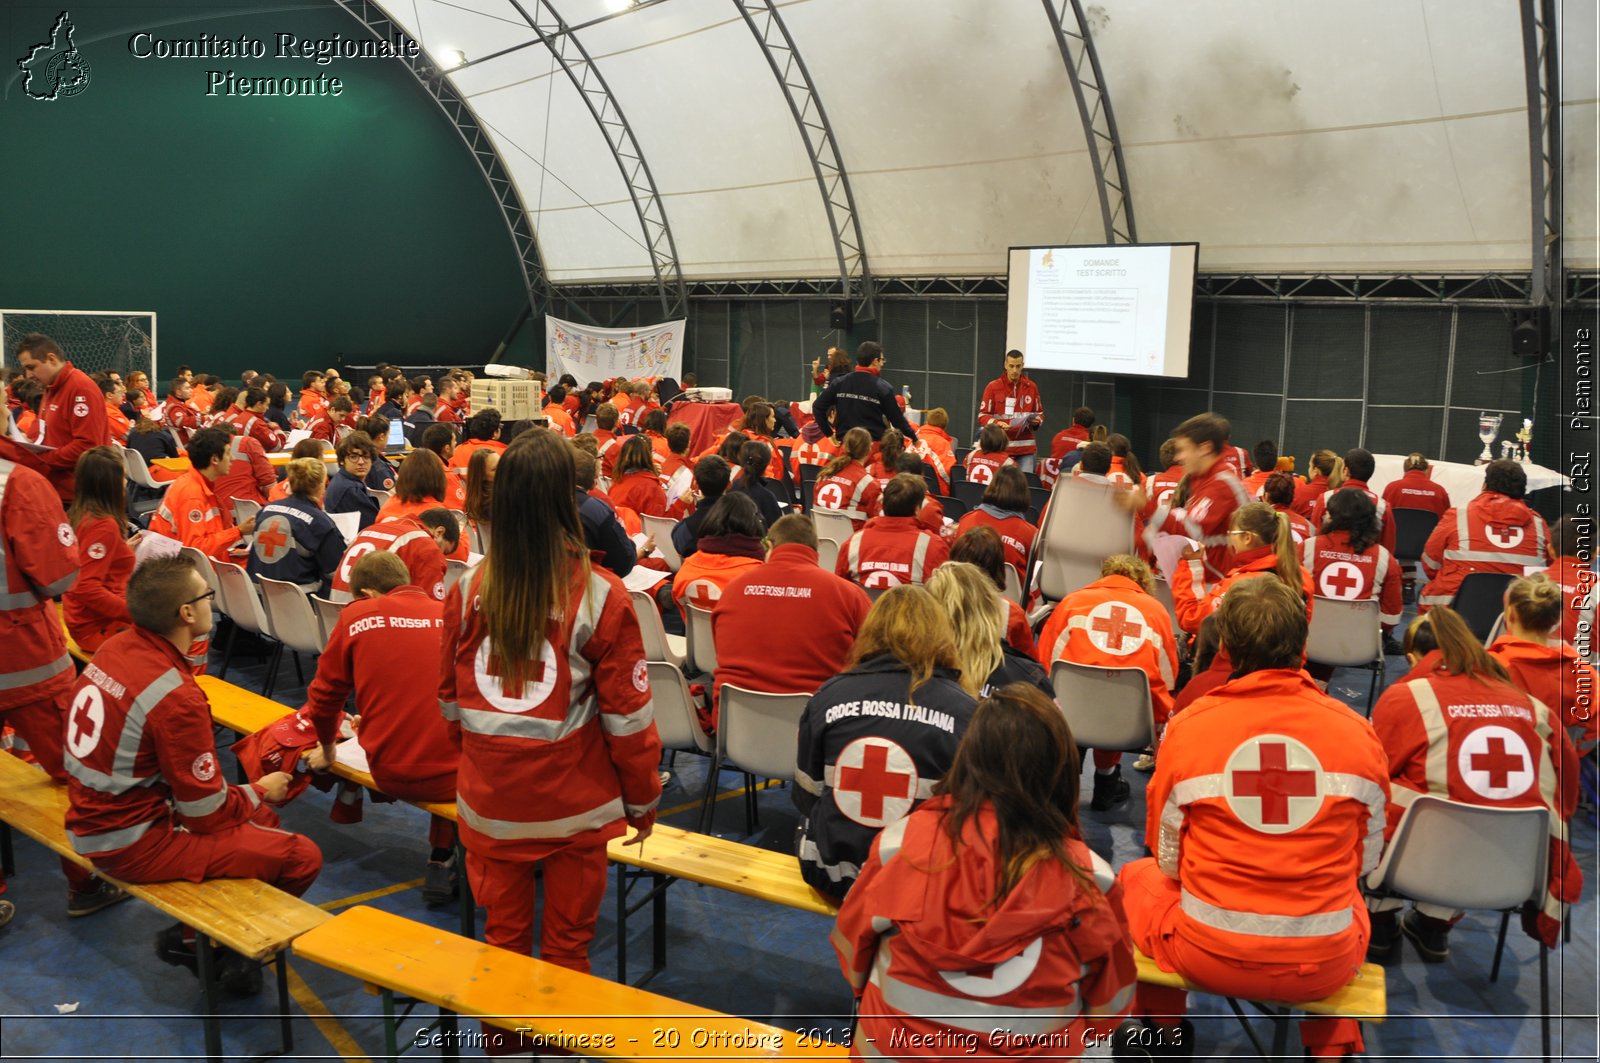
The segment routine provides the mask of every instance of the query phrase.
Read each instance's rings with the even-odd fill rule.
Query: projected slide
[[[1188,344],[1197,245],[1191,244],[1133,246],[1012,248],[1009,261],[1008,347],[1024,350],[1031,368],[1130,375],[1187,376]]]

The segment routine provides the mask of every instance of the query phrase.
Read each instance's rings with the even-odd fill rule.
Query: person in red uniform
[[[1378,601],[1381,628],[1387,634],[1400,621],[1403,608],[1400,565],[1378,541],[1379,532],[1375,508],[1370,497],[1363,492],[1341,490],[1329,498],[1320,533],[1305,541],[1300,550],[1302,564],[1319,596],[1348,601]]]
[[[180,446],[187,447],[191,437],[202,428],[201,414],[190,404],[191,386],[180,378],[172,381],[168,388],[166,399],[161,408],[161,423],[175,435]]]
[[[495,528],[485,560],[452,588],[445,602],[440,704],[451,740],[461,752],[457,780],[459,826],[472,893],[486,909],[485,943],[531,955],[539,864],[544,870],[540,956],[545,962],[588,973],[588,952],[607,879],[606,842],[636,828],[630,844],[643,842],[653,827],[661,786],[657,770],[661,745],[654,721],[643,643],[628,593],[619,578],[589,563],[576,502],[578,495],[572,448],[556,433],[539,432],[514,440],[498,464]],[[516,1038],[486,1027],[490,1054],[527,1050]]]
[[[267,453],[284,449],[286,437],[266,416],[268,397],[264,388],[252,387],[243,392],[235,407],[224,418],[237,426],[239,435],[256,440]],[[328,423],[328,414],[325,406],[321,413],[305,417],[309,425],[313,421],[324,424]]]
[[[440,382],[435,410],[435,419],[438,423],[456,425],[463,423],[465,419],[462,415],[463,404],[459,396],[461,385],[456,377],[447,375]]]
[[[821,427],[815,427],[815,422],[809,422],[807,428],[802,429],[801,440],[794,448],[791,455],[791,466],[794,479],[798,484],[801,480],[801,465],[815,465],[819,470],[835,457],[839,452],[839,446],[831,438],[821,434]]]
[[[1559,638],[1572,645],[1585,660],[1594,660],[1595,623],[1596,619],[1595,598],[1596,573],[1579,551],[1589,552],[1585,542],[1594,527],[1592,520],[1581,521],[1574,514],[1568,514],[1558,521],[1551,531],[1551,549],[1556,561],[1543,573],[1560,586],[1564,603]]]
[[[274,772],[249,785],[230,786],[217,758],[209,703],[191,675],[186,658],[193,642],[211,632],[213,593],[187,557],[149,559],[136,569],[128,586],[128,603],[134,626],[106,641],[73,689],[65,739],[70,801],[65,823],[72,849],[112,876],[129,882],[193,881],[231,877],[256,879],[299,896],[313,883],[322,865],[320,850],[308,838],[280,829],[277,815],[267,804],[283,801],[291,776]],[[246,995],[261,985],[259,961],[225,951],[218,974],[223,987]],[[158,934],[156,945],[162,960],[194,969],[193,932],[179,925]]]
[[[1370,489],[1368,482],[1375,468],[1375,459],[1366,449],[1356,448],[1347,452],[1343,459],[1346,478],[1337,491],[1353,490],[1361,492],[1373,501],[1381,532],[1379,541],[1386,550],[1393,554],[1395,547],[1396,530],[1394,518],[1387,505],[1378,494]],[[1321,527],[1330,499],[1337,492],[1329,491],[1315,501],[1307,518],[1314,529]]]
[[[592,434],[596,441],[601,474],[604,479],[610,481],[625,437],[618,435],[615,431],[618,425],[619,412],[616,406],[609,402],[600,404],[595,410],[596,428]]]
[[[992,481],[995,473],[1001,468],[1017,464],[1008,452],[1009,440],[1004,430],[991,423],[979,432],[977,448],[968,454],[965,464],[965,474],[968,481],[986,485]]]
[[[1159,966],[1215,993],[1242,998],[1298,1002],[1326,997],[1355,977],[1367,948],[1370,925],[1359,882],[1380,860],[1390,779],[1383,748],[1368,721],[1320,691],[1300,667],[1308,630],[1303,601],[1279,579],[1257,578],[1239,582],[1223,600],[1216,616],[1222,645],[1233,664],[1233,678],[1170,719],[1147,792],[1146,840],[1156,856],[1127,863],[1118,875],[1134,943]],[[1303,1019],[1301,1040],[1312,1057],[1340,1056],[1362,1050],[1360,1028],[1354,1019]],[[1186,992],[1141,983],[1135,1008],[1159,1024],[1184,1011]]]
[[[1567,906],[1578,900],[1584,879],[1569,847],[1567,825],[1578,803],[1577,753],[1554,709],[1512,686],[1501,663],[1483,649],[1462,618],[1448,607],[1439,607],[1414,621],[1405,634],[1405,650],[1412,671],[1385,691],[1372,710],[1372,722],[1387,755],[1393,789],[1387,815],[1390,835],[1418,794],[1432,794],[1475,805],[1502,807],[1546,806],[1551,812],[1547,893],[1536,906],[1523,911],[1523,929],[1550,949],[1557,946]],[[1372,957],[1389,954],[1402,931],[1411,938],[1424,962],[1441,963],[1449,954],[1448,933],[1461,913],[1421,902],[1397,929],[1398,899],[1373,900]]]
[[[108,638],[132,625],[126,602],[127,583],[135,565],[135,555],[126,540],[126,473],[120,453],[113,447],[97,447],[83,453],[75,473],[77,495],[67,514],[77,537],[81,568],[79,578],[63,595],[63,614],[69,634],[82,650],[93,655]]]
[[[1268,475],[1263,482],[1260,492],[1260,499],[1272,506],[1274,510],[1284,515],[1289,524],[1291,536],[1297,548],[1316,533],[1312,524],[1292,508],[1296,488],[1293,476],[1287,472],[1277,471]]]
[[[1504,615],[1506,630],[1488,649],[1509,673],[1512,683],[1557,713],[1562,726],[1582,729],[1582,748],[1586,753],[1600,739],[1594,703],[1600,695],[1595,669],[1581,659],[1574,647],[1549,634],[1559,626],[1563,605],[1562,589],[1542,573],[1514,580],[1506,589]]]
[[[237,434],[240,430],[238,424],[224,420],[211,430],[230,433],[229,450],[233,460],[227,471],[214,482],[213,488],[220,504],[231,514],[234,500],[241,499],[263,505],[272,500],[274,489],[278,486],[277,472],[259,441],[254,438]],[[321,459],[321,444],[317,443],[317,458]]]
[[[214,489],[217,480],[229,472],[233,459],[229,436],[220,429],[203,429],[195,433],[189,444],[188,453],[192,468],[168,488],[159,507],[150,520],[149,530],[177,540],[186,546],[193,546],[215,560],[240,563],[241,558],[230,555],[229,549],[255,530],[255,518],[251,517],[242,524],[235,525],[230,509],[222,505]]]
[[[297,410],[298,415],[302,422],[308,421],[316,417],[326,417],[326,374],[315,370],[308,370],[302,376],[302,385]]]
[[[926,496],[917,514],[918,523],[922,528],[936,535],[943,535],[946,528],[943,505],[931,494]],[[914,449],[905,449],[898,458],[896,471],[923,478],[923,459]]]
[[[1174,460],[1182,466],[1189,482],[1183,506],[1158,506],[1146,525],[1146,543],[1152,551],[1162,574],[1171,581],[1182,543],[1171,547],[1161,540],[1167,536],[1177,536],[1197,542],[1202,553],[1204,582],[1219,580],[1230,570],[1232,549],[1227,531],[1234,512],[1250,500],[1240,481],[1223,458],[1223,450],[1230,428],[1228,421],[1215,413],[1203,413],[1190,418],[1173,429]],[[1126,495],[1128,507],[1138,513],[1148,503],[1141,489]]]
[[[113,442],[125,446],[132,424],[130,417],[123,411],[122,406],[126,399],[126,390],[120,382],[108,378],[99,382],[103,396],[108,429]]]
[[[458,753],[449,739],[434,690],[393,665],[395,660],[436,660],[441,652],[443,602],[415,583],[401,558],[385,549],[365,553],[354,565],[349,586],[356,599],[342,611],[321,656],[302,711],[314,720],[319,746],[307,759],[313,771],[324,771],[333,760],[338,723],[349,695],[356,693],[361,714],[351,722],[380,792],[403,800],[449,803],[455,799]],[[431,849],[422,892],[429,905],[448,903],[456,890],[455,827],[449,819],[431,815],[428,838]]]
[[[1419,509],[1441,516],[1451,505],[1448,491],[1441,485],[1431,480],[1431,467],[1425,455],[1419,452],[1413,452],[1404,459],[1402,476],[1383,487],[1382,498],[1391,511],[1398,508]]]
[[[356,597],[351,583],[355,566],[364,555],[379,550],[395,553],[406,566],[410,576],[409,583],[422,588],[430,596],[442,602],[446,592],[445,580],[447,556],[457,551],[460,537],[460,525],[453,512],[442,507],[433,507],[416,515],[375,522],[364,529],[351,541],[333,574],[329,596],[335,602],[348,603]]]
[[[1024,372],[1025,357],[1022,351],[1013,349],[1007,352],[1004,359],[1004,374],[986,385],[978,406],[978,424],[980,429],[992,424],[1001,427],[1008,439],[1007,452],[1024,471],[1033,471],[1037,453],[1036,432],[1043,422],[1043,407],[1038,387]]]
[[[1025,683],[1012,683],[980,702],[935,797],[881,831],[841,907],[831,939],[843,973],[857,999],[852,1058],[949,1059],[971,1055],[1076,1058],[1090,1043],[1108,1040],[1131,1006],[1137,974],[1129,938],[1128,900],[1106,863],[1084,844],[1078,822],[1078,758],[1068,726],[1051,699]]]
[[[1169,438],[1163,442],[1158,452],[1158,461],[1164,471],[1156,472],[1145,478],[1144,489],[1146,497],[1145,507],[1141,515],[1147,526],[1159,506],[1169,506],[1185,474],[1185,468],[1176,462],[1177,441]]]
[[[1252,449],[1255,471],[1243,478],[1242,482],[1249,497],[1254,500],[1262,499],[1261,491],[1268,477],[1277,471],[1278,457],[1278,448],[1275,440],[1260,440]]]
[[[393,497],[379,510],[377,521],[382,522],[405,517],[419,517],[425,512],[435,508],[450,508],[447,502],[448,486],[444,465],[439,456],[431,450],[419,449],[409,454],[401,464],[395,483]],[[447,552],[447,558],[465,562],[469,556],[465,539],[460,539],[453,550]]]
[[[865,429],[852,429],[843,436],[838,453],[820,469],[815,484],[813,503],[815,508],[840,512],[849,517],[855,530],[860,531],[867,521],[879,513],[881,490],[866,468],[873,440]]]
[[[666,491],[656,467],[654,450],[649,440],[642,434],[627,437],[615,466],[615,474],[609,494],[613,506],[630,508],[642,516],[665,517],[678,514],[669,514]]]
[[[1308,481],[1297,486],[1292,509],[1309,519],[1313,504],[1325,494],[1341,485],[1344,479],[1343,463],[1341,458],[1330,450],[1323,449],[1313,453],[1308,463],[1312,476]]]
[[[98,385],[86,374],[71,364],[54,340],[40,333],[31,333],[24,336],[15,350],[20,367],[45,389],[40,412],[44,425],[42,444],[52,450],[32,456],[30,464],[50,481],[63,505],[70,504],[73,497],[73,472],[80,455],[92,447],[112,443],[105,412],[104,397]]]
[[[1177,648],[1168,611],[1154,595],[1154,579],[1146,563],[1134,557],[1119,553],[1103,560],[1100,579],[1074,592],[1057,604],[1040,631],[1037,658],[1047,671],[1060,659],[1082,665],[1123,668],[1136,667],[1144,671],[1148,679],[1154,720],[1158,737],[1171,713],[1177,669]],[[1094,754],[1095,774],[1091,810],[1108,811],[1129,799],[1131,788],[1121,775],[1121,751],[1095,749]]]
[[[925,411],[922,424],[917,427],[916,449],[924,461],[934,469],[938,477],[942,492],[948,494],[950,471],[957,462],[954,451],[955,441],[948,433],[948,413],[942,406]]]
[[[1236,511],[1231,519],[1228,535],[1233,551],[1229,570],[1221,580],[1205,582],[1200,553],[1191,550],[1174,572],[1172,587],[1175,614],[1182,630],[1195,635],[1204,620],[1213,614],[1229,590],[1240,582],[1262,574],[1272,574],[1302,598],[1309,623],[1315,591],[1310,575],[1301,565],[1289,532],[1287,519],[1266,504],[1257,502],[1248,504]]]
[[[1091,441],[1091,431],[1096,419],[1094,411],[1090,407],[1080,406],[1073,411],[1071,424],[1053,437],[1051,445],[1051,457],[1058,461],[1072,451]]]
[[[565,408],[566,389],[558,384],[547,393],[545,405],[542,412],[550,428],[569,438],[577,435],[577,428],[572,417]],[[441,421],[446,419],[441,416]]]
[[[755,503],[747,493],[727,491],[709,508],[699,526],[695,552],[683,560],[672,582],[672,600],[687,614],[686,604],[712,610],[728,583],[750,569],[760,566],[766,558],[762,544],[765,526]]]
[[[1005,549],[996,531],[990,527],[975,527],[959,535],[950,548],[950,560],[971,563],[984,572],[1004,599],[1008,613],[1004,637],[1006,644],[1019,653],[1031,657],[1037,657],[1038,647],[1025,610],[1017,601],[1005,595],[1007,563],[1005,559]]]
[[[1526,472],[1518,462],[1502,459],[1485,465],[1483,490],[1465,506],[1448,509],[1425,545],[1421,562],[1427,582],[1418,597],[1419,612],[1452,602],[1465,576],[1476,571],[1520,575],[1528,568],[1543,568],[1550,565],[1548,528],[1543,518],[1525,503]]]
[[[1027,521],[1027,513],[1032,503],[1028,482],[1020,469],[1008,466],[1000,469],[985,489],[980,505],[964,514],[955,527],[958,536],[976,527],[991,527],[1000,538],[1005,551],[1005,560],[1016,572],[1019,585],[1026,586],[1028,560],[1039,529]]]
[[[921,585],[949,557],[949,548],[942,536],[928,532],[919,525],[917,515],[926,496],[926,486],[919,476],[898,473],[883,491],[882,515],[870,520],[840,548],[835,574],[851,579],[868,590],[880,590],[908,584]]]

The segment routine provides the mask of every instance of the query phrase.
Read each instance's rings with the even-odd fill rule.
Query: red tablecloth
[[[713,446],[717,436],[725,432],[734,421],[742,417],[743,409],[739,404],[731,402],[719,403],[703,403],[686,402],[675,405],[669,419],[669,423],[683,423],[691,429],[690,455],[696,455]]]

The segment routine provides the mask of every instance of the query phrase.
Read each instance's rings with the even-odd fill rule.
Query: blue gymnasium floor
[[[197,1059],[203,1052],[198,983],[188,972],[154,959],[151,940],[167,919],[135,900],[84,919],[67,919],[64,885],[54,857],[19,837],[16,874],[7,893],[19,914],[0,934],[0,1058],[50,1060]],[[829,919],[681,882],[669,891],[668,967],[648,985],[656,993],[783,1026],[840,1026],[852,1003],[828,942]],[[1538,1058],[1538,965],[1532,942],[1513,924],[1499,984],[1488,983],[1497,920],[1475,913],[1454,930],[1448,962],[1425,967],[1407,942],[1388,968],[1389,1022],[1365,1028],[1369,1059],[1448,1060]],[[283,813],[286,827],[312,836],[325,854],[325,867],[306,899],[334,910],[362,902],[452,931],[456,926],[456,908],[426,909],[418,890],[426,854],[426,817],[408,805],[367,803],[364,823],[345,827],[328,820],[329,796],[311,790]],[[290,957],[296,1059],[378,1059],[383,1049],[380,1002],[350,978]],[[1552,1024],[1556,1059],[1597,1059],[1597,828],[1584,813],[1571,831],[1587,885],[1573,916],[1573,941],[1551,956],[1552,1001],[1565,1018]],[[1133,802],[1118,812],[1082,814],[1087,842],[1118,866],[1143,854],[1144,775],[1124,769],[1134,786]],[[253,1000],[224,999],[224,1049],[231,1058],[248,1058],[278,1047],[270,971],[265,990]],[[1257,1058],[1221,997],[1191,996],[1198,1058]],[[706,769],[703,758],[679,755],[677,776],[663,797],[664,821],[693,829]],[[776,788],[759,793],[761,827],[749,843],[789,852],[797,819],[787,790]],[[600,916],[592,953],[595,975],[615,977],[614,874]],[[649,967],[650,929],[646,909],[630,925],[630,973],[635,977]],[[734,791],[718,804],[718,832],[738,838],[744,830],[743,804]],[[1360,710],[1368,684],[1367,673],[1339,672],[1330,689]],[[259,691],[265,670],[247,651],[238,654],[228,679]],[[276,699],[297,706],[304,695],[286,661]],[[430,1020],[421,1010],[401,1031],[402,1045]],[[79,1005],[72,1014],[57,1015],[60,1004]],[[1405,663],[1391,657],[1390,680]],[[437,1058],[429,1048],[406,1058]],[[232,755],[222,752],[231,778]]]

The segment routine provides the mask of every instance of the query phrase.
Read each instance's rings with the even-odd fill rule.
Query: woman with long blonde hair
[[[1564,726],[1582,727],[1584,748],[1593,748],[1599,735],[1594,707],[1600,678],[1572,645],[1560,639],[1564,602],[1562,587],[1542,572],[1511,581],[1504,595],[1505,632],[1488,648],[1491,655],[1506,669],[1512,683],[1560,715]]]
[[[923,588],[908,584],[888,590],[871,608],[841,673],[825,683],[809,701],[800,719],[794,800],[802,815],[798,855],[803,876],[815,889],[837,900],[847,893],[879,830],[907,813],[929,794],[929,786],[947,771],[975,706],[974,697],[961,687],[954,630],[939,603]],[[885,782],[872,782],[867,776],[888,771]]]
[[[1010,647],[1004,640],[1008,615],[1002,597],[996,591],[990,577],[974,564],[963,562],[947,562],[934,572],[926,586],[928,591],[943,608],[955,633],[957,655],[960,662],[962,687],[976,697],[987,696],[991,691],[1014,682],[1027,682],[1053,697],[1048,676],[1036,661]]]

